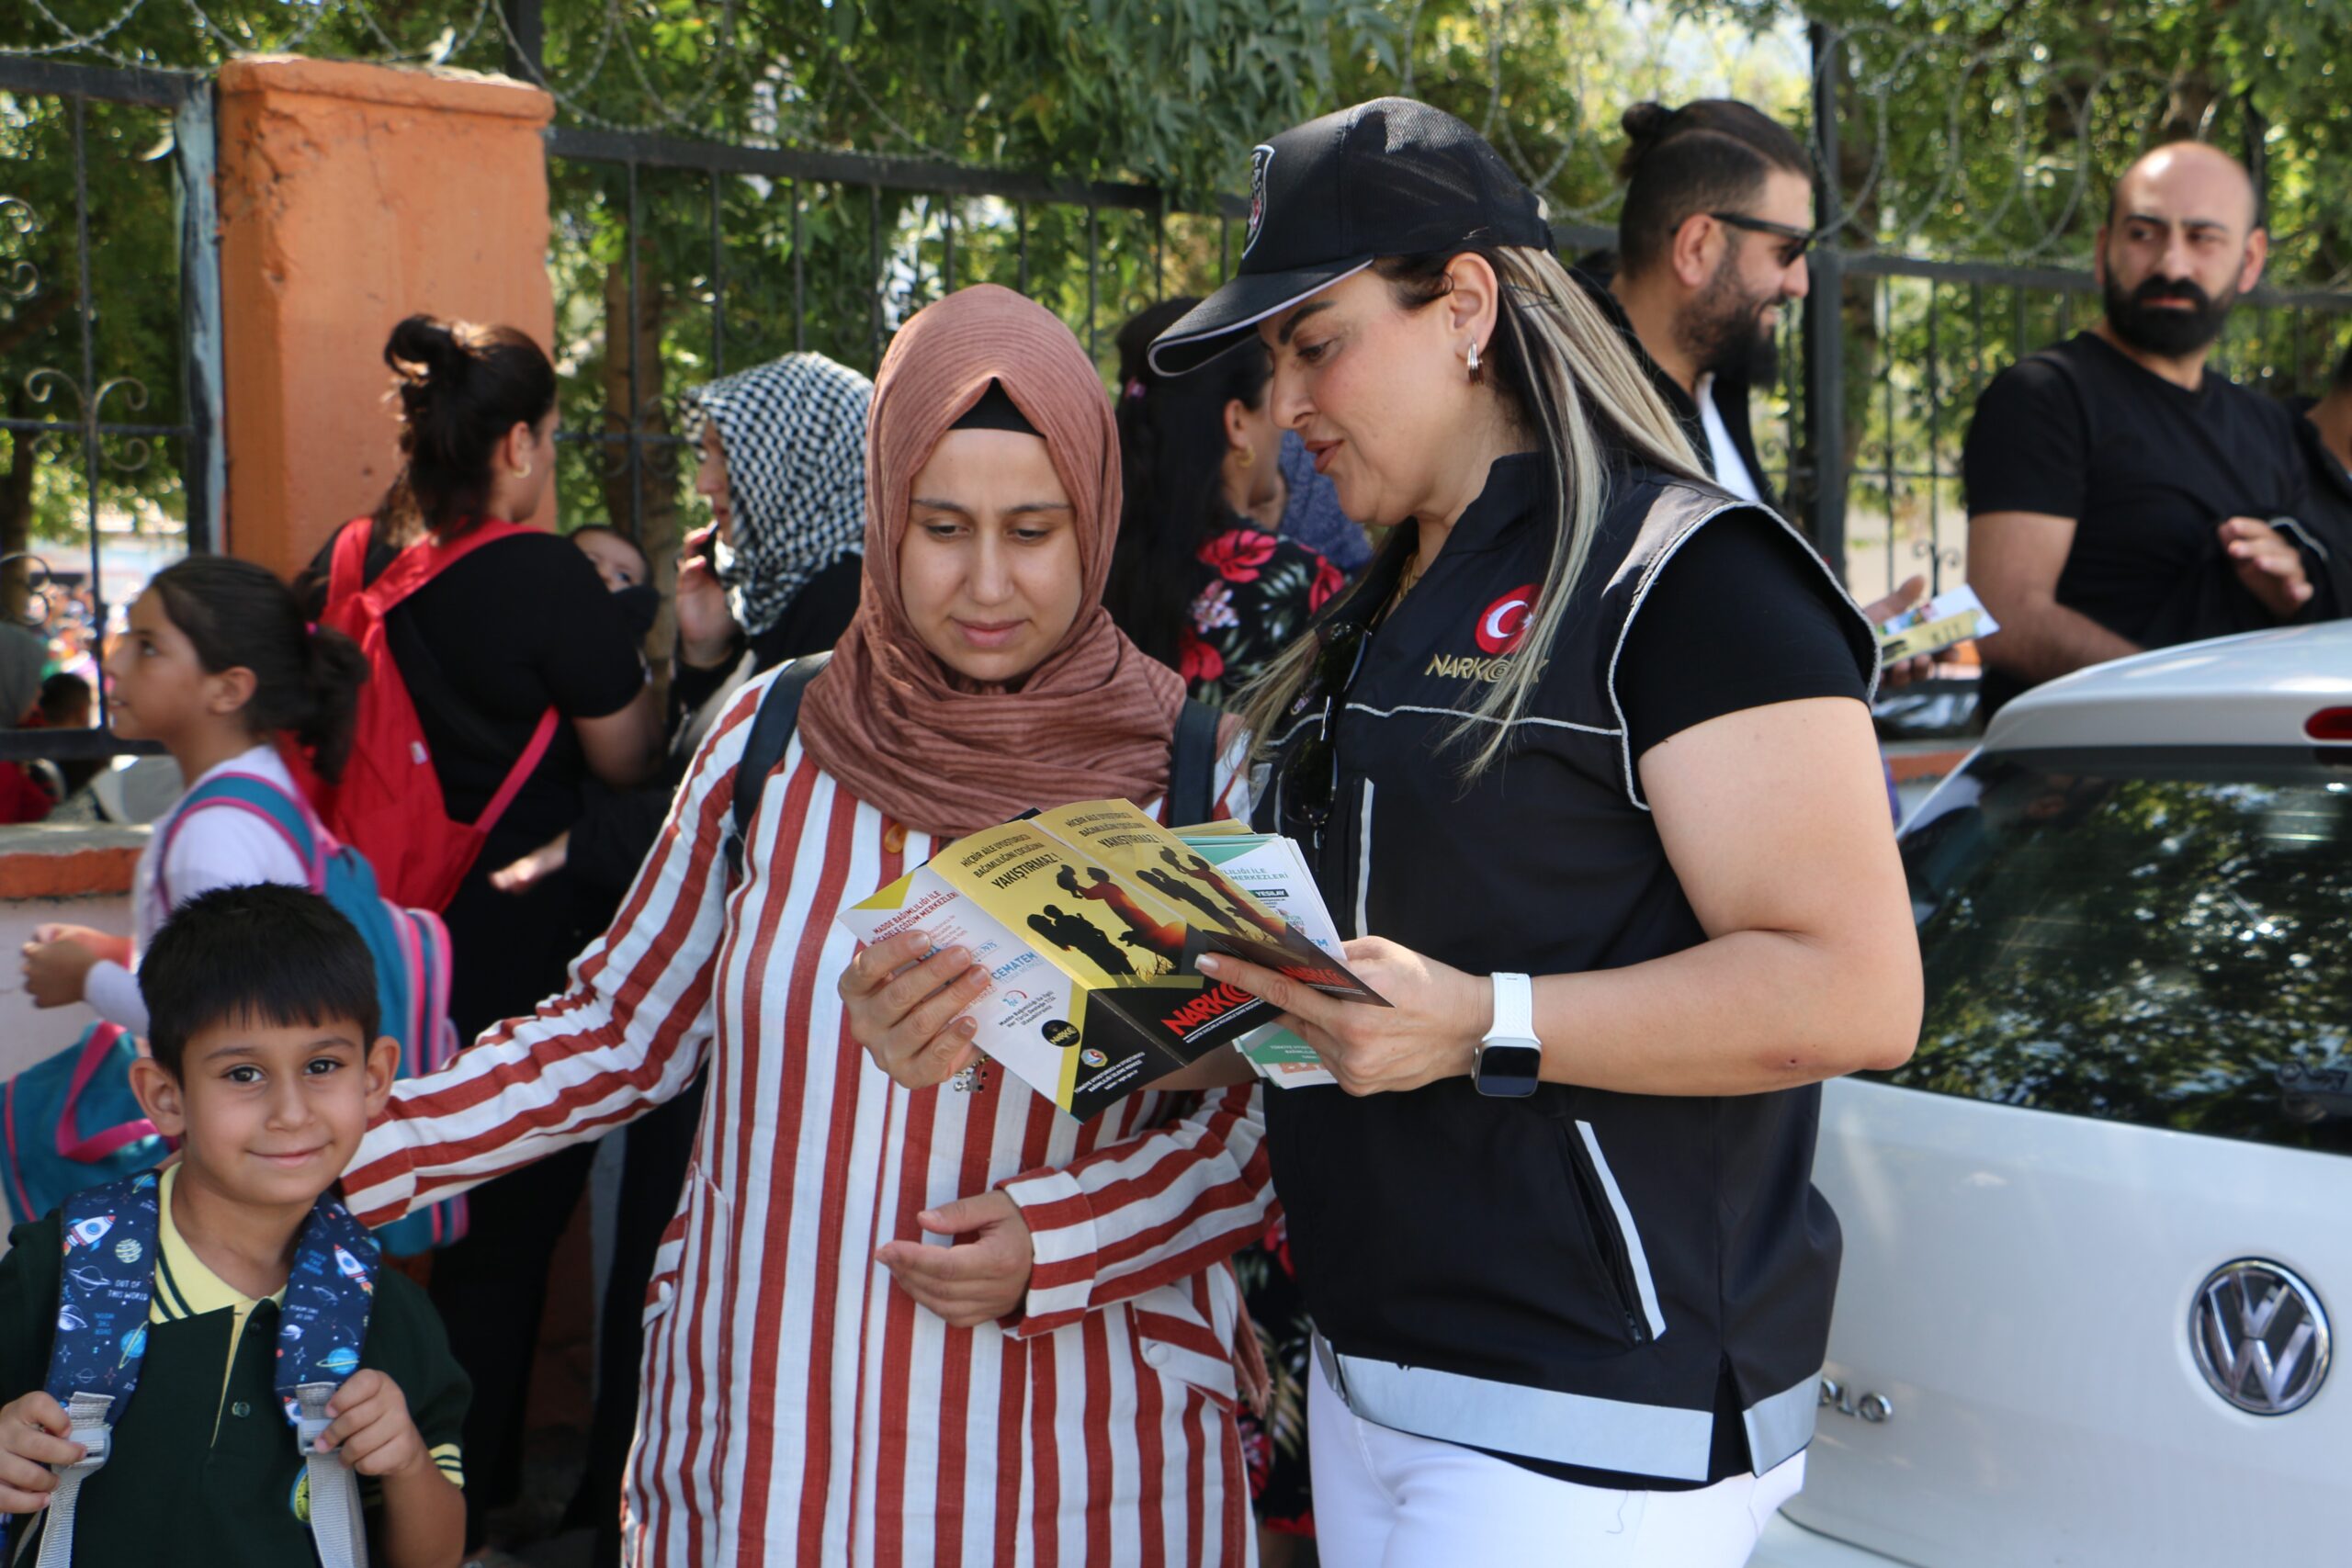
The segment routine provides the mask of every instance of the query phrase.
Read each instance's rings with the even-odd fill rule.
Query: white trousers
[[[1572,1568],[1741,1568],[1773,1513],[1802,1486],[1805,1456],[1801,1452],[1760,1477],[1739,1475],[1697,1491],[1614,1491],[1562,1482],[1459,1446],[1396,1431],[1360,1419],[1340,1401],[1318,1368],[1310,1365],[1310,1456],[1317,1548],[1325,1568],[1516,1568],[1524,1563]]]

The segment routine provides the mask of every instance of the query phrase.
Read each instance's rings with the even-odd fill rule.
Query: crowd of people
[[[315,1457],[255,1443],[247,1481],[212,1485],[187,1412],[275,1404],[238,1332],[285,1315],[313,1234],[464,1201],[420,1301],[387,1272],[368,1350],[312,1428],[386,1504],[367,1529],[399,1568],[477,1553],[518,1481],[528,1376],[554,1249],[598,1139],[627,1128],[588,1461],[571,1510],[604,1562],[1543,1561],[1734,1568],[1803,1479],[1838,1262],[1838,1224],[1810,1179],[1821,1080],[1901,1063],[1917,1033],[1922,980],[1870,709],[1884,683],[1876,634],[1924,585],[1859,607],[1774,504],[1747,398],[1781,313],[1807,293],[1811,165],[1788,130],[1732,101],[1632,109],[1618,250],[1564,265],[1538,199],[1467,125],[1394,97],[1292,127],[1253,152],[1250,222],[1234,278],[1130,320],[1109,389],[1066,325],[1001,288],[951,293],[899,330],[876,378],[795,354],[687,395],[711,520],[678,562],[665,709],[639,652],[662,605],[644,552],[613,529],[532,530],[552,473],[556,370],[514,329],[411,318],[390,338],[404,468],[375,513],[337,532],[297,586],[234,559],[192,558],[152,581],[107,663],[114,729],[167,749],[190,789],[140,862],[130,932],[44,928],[24,956],[38,1001],[81,1002],[151,1043],[133,1084],[179,1161],[108,1193],[159,1213],[151,1375],[107,1464],[52,1388],[51,1346],[75,1339],[74,1213],[29,1222],[0,1268],[0,1510],[77,1537],[84,1562],[135,1560],[126,1497],[203,1495],[177,1562],[331,1559]],[[2245,171],[2211,148],[2169,146],[2121,177],[2098,246],[2107,315],[1989,386],[1969,442],[1973,581],[2004,628],[1984,644],[1988,699],[2134,649],[2352,610],[2352,364],[2308,410],[2270,406],[2205,368],[2228,306],[2259,277],[2264,241]],[[1274,1005],[1338,1087],[1271,1091],[1226,1052],[1080,1122],[978,1057],[971,1041],[989,973],[920,931],[861,949],[836,917],[956,837],[1033,809],[1120,795],[1165,818],[1185,795],[1295,840],[1381,1009],[1336,1002],[1228,955],[1201,971]],[[456,1058],[397,1082],[311,864],[266,813],[209,809],[230,776],[341,823],[395,898],[430,907],[448,935]],[[765,773],[750,763],[772,703],[790,699],[791,734]],[[1196,704],[1223,715],[1195,774],[1177,736]]]

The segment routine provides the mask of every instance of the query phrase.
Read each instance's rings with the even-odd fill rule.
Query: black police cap
[[[1237,344],[1242,333],[1388,255],[1419,254],[1476,245],[1554,247],[1539,199],[1466,122],[1411,98],[1385,96],[1296,126],[1253,150],[1248,230],[1237,275],[1154,341],[1148,358],[1155,372],[1171,376],[1199,367]]]

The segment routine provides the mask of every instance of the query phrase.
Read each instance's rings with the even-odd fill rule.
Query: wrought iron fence
[[[209,77],[149,70],[97,68],[0,54],[0,97],[9,107],[0,137],[9,154],[0,179],[0,428],[9,434],[9,466],[0,481],[0,614],[36,626],[65,664],[92,675],[95,730],[0,731],[0,758],[88,759],[132,750],[107,731],[105,682],[90,669],[118,604],[110,583],[210,540],[220,515],[226,470],[217,431],[220,380],[212,100]]]
[[[564,425],[560,498],[565,522],[608,521],[637,536],[666,569],[690,508],[676,393],[693,384],[792,349],[815,349],[870,371],[896,324],[938,292],[983,277],[1022,289],[1060,311],[1101,360],[1125,314],[1167,294],[1204,292],[1229,269],[1238,203],[1182,211],[1158,188],[804,146],[808,110],[732,41],[736,9],[720,6],[701,81],[645,55],[639,17],[616,5],[548,70],[538,0],[451,0],[440,31],[431,6],[389,23],[363,0],[305,0],[261,38],[183,0],[197,65],[236,49],[310,46],[388,59],[497,63],[549,89],[560,107],[548,145]],[[1811,27],[1806,38],[1807,129],[1819,173],[1812,296],[1781,351],[1781,384],[1758,397],[1758,434],[1792,514],[1864,599],[1917,571],[1941,589],[1965,570],[1960,450],[1976,392],[2007,362],[2088,321],[2099,305],[2085,260],[2101,170],[2141,132],[2111,113],[2124,69],[2053,58],[2023,32],[1989,43],[1878,27]],[[210,110],[206,74],[59,63],[58,56],[141,61],[124,42],[159,6],[133,0],[99,25],[20,51],[0,44],[0,96],[42,104],[51,135],[0,180],[0,428],[46,443],[52,469],[44,502],[82,520],[93,587],[122,513],[184,524],[189,547],[204,547],[220,510],[218,316],[211,247]],[[2333,288],[2334,218],[2306,193],[2278,249],[2330,288],[2257,293],[2235,311],[2218,365],[2271,392],[2305,389],[2324,378],[2352,296]],[[1605,167],[1612,112],[1592,114],[1542,141],[1510,117],[1499,30],[1483,123],[1507,157],[1552,198],[1566,249],[1607,243],[1616,195]],[[94,199],[93,168],[115,181],[144,141],[130,127],[143,114],[175,177],[176,279],[151,266],[124,281],[138,300],[107,299],[116,205]],[[178,367],[115,365],[111,325],[167,306],[182,322]],[[2216,99],[2197,128],[2237,135],[2262,180],[2277,133],[2246,101]],[[1452,96],[1476,120],[1479,83],[1414,83],[1408,51],[1400,89]],[[32,308],[56,311],[52,334],[29,347],[8,337]],[[2018,159],[1979,163],[1985,140],[2015,133]],[[2030,107],[2062,126],[2028,156]],[[147,462],[156,442],[177,455],[176,469]],[[23,754],[25,741],[0,734],[0,756]],[[33,170],[45,181],[38,198],[17,188]]]

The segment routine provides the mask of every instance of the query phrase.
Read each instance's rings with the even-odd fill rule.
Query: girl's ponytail
[[[188,638],[203,668],[211,674],[243,667],[253,673],[255,690],[243,710],[245,722],[258,742],[288,731],[312,751],[315,769],[331,783],[339,776],[352,746],[359,686],[367,678],[367,664],[356,645],[338,631],[310,626],[292,590],[263,566],[221,556],[192,556],[160,571],[150,584],[173,624]]]
[[[310,699],[308,716],[290,727],[299,742],[311,753],[313,768],[329,783],[338,780],[349,757],[355,737],[360,689],[370,676],[367,660],[357,644],[343,632],[328,626],[313,626],[308,629],[306,683]]]

